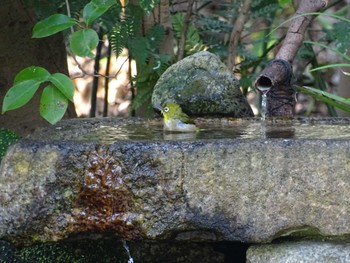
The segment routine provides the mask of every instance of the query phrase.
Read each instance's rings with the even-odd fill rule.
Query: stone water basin
[[[267,243],[280,238],[294,236],[305,238],[348,239],[350,228],[350,119],[270,119],[263,123],[256,119],[195,119],[201,129],[200,133],[164,133],[159,119],[115,118],[111,119],[79,119],[67,120],[20,141],[12,146],[3,160],[0,170],[0,238],[20,244],[55,241],[82,234],[112,234],[125,240],[232,241],[248,243]]]

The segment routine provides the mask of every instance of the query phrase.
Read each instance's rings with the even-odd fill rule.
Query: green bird
[[[178,104],[172,102],[168,102],[159,107],[157,107],[161,112],[164,118],[164,130],[166,131],[179,132],[195,132],[199,131],[199,130],[198,126],[197,128],[194,122],[187,114],[183,112],[181,108]]]

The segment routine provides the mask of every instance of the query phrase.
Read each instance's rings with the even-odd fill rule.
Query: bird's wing
[[[191,124],[195,124],[193,120],[186,114],[182,112],[181,115],[181,119],[184,123]]]

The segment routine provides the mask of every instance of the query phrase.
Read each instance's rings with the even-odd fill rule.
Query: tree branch
[[[306,30],[314,16],[309,15],[299,16],[305,13],[317,12],[323,8],[327,5],[327,0],[310,0],[308,1],[301,1],[296,12],[296,18],[292,20],[292,22],[289,28],[285,39],[281,47],[276,56],[276,59],[282,59],[292,63],[299,49],[302,44]]]
[[[178,61],[182,59],[184,57],[185,49],[186,38],[189,25],[192,12],[192,8],[193,6],[194,0],[189,0],[188,3],[187,11],[184,19],[184,23],[182,28],[180,40],[179,41],[177,59]]]
[[[229,49],[229,54],[227,64],[229,70],[232,70],[235,64],[236,51],[240,38],[241,38],[241,34],[243,30],[244,24],[246,22],[247,18],[252,2],[252,0],[245,0],[247,1],[243,1],[243,3],[240,9],[239,14],[234,24],[233,23],[233,28],[230,36]]]

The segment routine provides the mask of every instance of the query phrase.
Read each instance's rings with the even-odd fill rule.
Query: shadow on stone
[[[126,242],[133,261],[129,257],[123,245],[123,242],[115,238],[104,238],[99,239],[68,239],[53,243],[42,243],[26,247],[21,247],[17,248],[5,241],[0,241],[0,262],[13,263],[27,263],[31,262],[40,263],[48,262],[55,263],[71,263],[75,262],[84,263],[109,262],[118,263],[133,262],[142,263],[199,263],[214,263],[218,262],[223,263],[245,263],[246,251],[249,245],[236,242],[202,242],[198,243],[190,242],[172,242],[166,241],[162,242],[148,241],[134,241]]]

